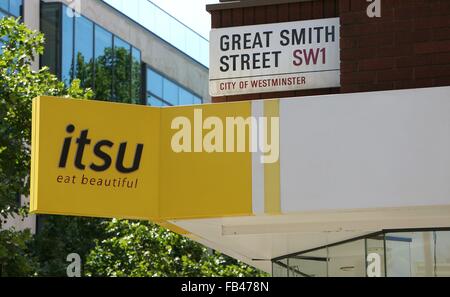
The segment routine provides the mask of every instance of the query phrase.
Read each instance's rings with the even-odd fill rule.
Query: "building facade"
[[[40,66],[47,66],[67,84],[74,78],[80,78],[84,87],[90,87],[95,91],[97,99],[110,100],[135,104],[162,105],[197,104],[209,101],[207,86],[205,82],[209,69],[192,55],[179,49],[169,42],[170,33],[157,35],[140,23],[140,18],[132,19],[116,9],[105,1],[77,1],[69,5],[64,1],[41,1],[38,10],[34,2],[34,18],[40,19],[39,28],[47,38],[45,54],[40,59]],[[155,7],[162,16],[167,13]],[[203,38],[192,32],[198,40]],[[191,30],[184,25],[184,30]],[[25,2],[25,11],[28,3]],[[176,18],[171,21],[177,22]]]

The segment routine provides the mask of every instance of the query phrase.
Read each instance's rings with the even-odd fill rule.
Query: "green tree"
[[[2,18],[0,22],[0,168],[0,227],[8,215],[20,213],[24,215],[25,211],[17,202],[19,196],[29,196],[30,149],[31,145],[31,121],[32,99],[41,95],[87,98],[92,97],[93,93],[89,90],[81,90],[79,81],[75,81],[68,89],[45,67],[35,72],[32,67],[35,55],[43,54],[44,36],[38,32],[29,30],[19,19],[9,18]],[[33,260],[28,254],[27,245],[31,238],[30,232],[14,232],[14,230],[0,231],[0,264],[4,275],[23,276],[32,274]]]
[[[29,230],[18,232],[11,230],[5,230],[0,232],[0,277],[11,276],[33,276],[37,263],[28,255],[30,251],[28,245],[32,238]]]
[[[96,240],[96,245],[89,255],[86,264],[86,274],[92,276],[139,277],[174,277],[219,276],[265,276],[266,274],[256,269],[216,252],[209,251],[203,246],[187,238],[148,222],[127,221],[114,220],[109,222],[104,222],[107,234],[106,240]]]

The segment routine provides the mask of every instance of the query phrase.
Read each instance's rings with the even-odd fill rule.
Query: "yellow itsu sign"
[[[32,213],[140,219],[162,221],[171,219],[225,216],[252,215],[252,152],[212,154],[201,152],[183,153],[175,152],[172,147],[174,118],[181,117],[195,123],[195,110],[201,109],[202,116],[223,119],[230,116],[248,118],[251,114],[251,102],[167,108],[160,108],[94,101],[44,97],[33,100],[32,168],[31,177],[31,209]]]
[[[67,100],[42,97],[34,101],[33,110],[33,139],[31,187],[31,210],[40,213],[106,217],[113,216],[135,218],[148,218],[157,216],[159,180],[159,140],[160,110],[151,108],[146,109],[132,105],[107,104],[95,101]],[[130,172],[119,172],[118,165],[121,171],[127,166]]]

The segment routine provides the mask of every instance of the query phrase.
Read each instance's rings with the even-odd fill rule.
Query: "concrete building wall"
[[[35,30],[39,30],[40,26],[39,9],[40,5],[40,1],[30,0],[24,0],[23,6],[24,4],[23,15],[24,21],[30,29]],[[39,58],[36,58],[33,62],[32,64],[33,70],[37,71],[39,68]]]
[[[37,30],[39,30],[40,25],[39,27],[40,22],[39,13],[40,1],[32,0],[24,0],[24,4],[23,15],[24,21],[30,29]]]
[[[9,215],[2,226],[1,230],[6,230],[13,229],[16,231],[23,231],[28,229],[33,234],[37,233],[36,232],[36,219],[37,219],[35,215],[29,215],[25,217],[22,217],[22,216],[18,214],[13,214],[15,215]],[[21,203],[22,207],[27,207],[29,206],[30,198],[29,198],[22,196],[21,199]]]
[[[262,1],[248,0],[238,2],[215,4],[207,6],[212,18],[212,28],[218,28],[326,18],[340,17],[341,33],[341,88],[254,94],[242,96],[232,96],[212,98],[216,102],[237,101],[242,100],[289,97],[401,89],[443,86],[450,86],[450,0],[423,0],[419,1],[389,0],[381,0],[381,18],[368,18],[366,9],[370,3],[365,0],[280,0],[276,1],[266,0]]]

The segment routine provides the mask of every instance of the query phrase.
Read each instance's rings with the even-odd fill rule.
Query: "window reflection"
[[[163,87],[164,95],[164,99],[171,105],[178,105],[178,91],[179,93],[178,87],[176,84],[166,79],[164,79]]]
[[[202,104],[203,100],[202,102],[202,99],[196,96],[193,96],[193,103],[194,105],[201,104]]]
[[[9,11],[9,0],[0,0],[0,9],[1,9],[7,12]]]
[[[62,52],[61,50],[62,60],[61,79],[66,85],[70,84],[73,78],[73,65],[74,61],[73,50],[74,45],[73,41],[74,37],[74,19],[73,14],[62,13]],[[68,9],[67,7],[63,10]],[[43,6],[44,8],[47,6]]]
[[[150,95],[147,100],[148,104],[148,105],[156,107],[160,107],[164,106],[164,105],[163,101],[159,99],[156,97]]]
[[[94,24],[83,16],[75,18],[75,57],[74,78],[77,78],[81,80],[81,86],[85,88],[93,88],[93,44]]]
[[[141,52],[137,49],[133,47],[132,50],[131,72],[131,98],[133,101],[133,103],[140,103],[141,94],[142,90],[142,85],[141,81],[142,77],[141,73],[142,69],[141,64]]]
[[[194,98],[195,96],[186,90],[181,88],[179,88],[179,105],[190,105],[194,103]]]
[[[130,84],[131,76],[131,46],[127,43],[121,39],[115,36],[114,39],[113,74],[114,94],[113,93],[114,100],[124,102],[131,103],[131,93],[130,95],[131,87],[131,82]]]
[[[99,26],[95,25],[95,87],[96,97],[99,99],[105,99],[112,98],[112,80],[113,74],[112,69],[113,69],[112,65],[113,53],[112,49],[113,47],[113,35],[109,32]]]
[[[60,73],[59,68],[60,70],[61,53],[59,44],[60,28],[59,18],[60,14],[60,6],[55,3],[50,3],[47,5],[43,5],[40,11],[41,15],[41,21],[40,28],[41,32],[45,34],[45,50],[40,60],[42,64],[48,67],[52,73],[59,75]]]
[[[41,29],[46,37],[45,50],[41,60],[43,65],[49,66],[52,72],[58,75],[65,84],[69,85],[74,78],[80,79],[82,88],[93,88],[96,99],[138,104],[141,103],[141,52],[128,43],[84,17],[73,17],[74,14],[65,13],[68,7],[59,3],[43,3],[41,11]]]
[[[163,77],[157,73],[149,69],[147,71],[147,91],[157,97],[162,98],[163,98]]]
[[[16,16],[20,16],[21,14],[21,9],[23,2],[23,0],[10,0],[10,4],[9,11],[12,15]]]
[[[0,0],[0,18],[2,18],[9,15],[9,16],[13,16],[17,17],[21,16],[22,12],[23,0]]]

